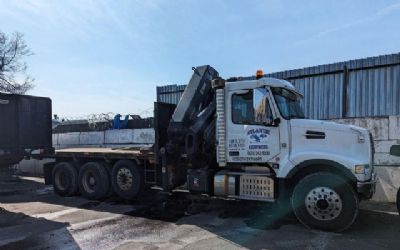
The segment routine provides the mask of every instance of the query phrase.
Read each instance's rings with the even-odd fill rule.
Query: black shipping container
[[[51,99],[47,98],[22,95],[0,93],[0,166],[4,166],[18,163],[23,157],[28,155],[34,150],[41,149],[41,153],[52,153],[52,118]]]

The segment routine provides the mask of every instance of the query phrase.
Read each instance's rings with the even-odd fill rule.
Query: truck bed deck
[[[154,159],[154,153],[149,150],[141,150],[137,148],[70,148],[66,149],[60,149],[55,151],[55,157],[67,157],[84,158],[91,157],[89,158],[124,159],[146,159],[150,160]]]

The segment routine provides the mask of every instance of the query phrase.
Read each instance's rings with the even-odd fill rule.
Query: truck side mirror
[[[262,124],[265,126],[274,127],[278,127],[281,121],[280,118],[276,118],[272,120],[271,118],[269,121],[264,121]]]
[[[272,123],[272,126],[274,126],[278,127],[281,122],[281,119],[279,118],[275,118]]]
[[[390,155],[397,156],[399,156],[400,158],[400,145],[393,145],[392,147],[391,145],[390,154]]]

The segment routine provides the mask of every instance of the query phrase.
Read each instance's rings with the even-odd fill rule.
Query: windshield
[[[283,88],[271,88],[275,100],[281,114],[285,119],[298,118],[305,118],[304,113],[300,105],[300,100],[299,96],[294,93],[293,92]]]

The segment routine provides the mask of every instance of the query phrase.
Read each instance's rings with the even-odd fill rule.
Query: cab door
[[[228,108],[227,113],[227,156],[228,162],[264,163],[269,162],[280,153],[280,142],[279,127],[274,124],[275,117],[271,103],[270,96],[267,88],[264,87],[255,89],[235,91],[229,94],[228,98],[231,105],[227,105]]]

